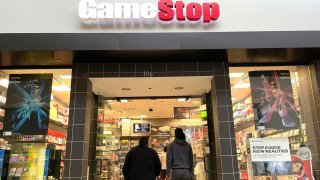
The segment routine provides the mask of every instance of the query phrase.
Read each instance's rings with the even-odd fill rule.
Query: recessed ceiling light
[[[180,90],[185,89],[182,87],[176,87],[173,89]]]
[[[123,91],[130,91],[132,89],[130,88],[122,88]]]

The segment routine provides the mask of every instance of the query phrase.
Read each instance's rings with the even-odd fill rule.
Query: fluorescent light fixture
[[[0,86],[7,88],[8,88],[9,82],[9,81],[10,80],[4,78],[0,79]]]
[[[245,73],[229,73],[230,78],[238,78],[242,77]]]
[[[61,79],[68,80],[69,80],[73,77],[70,75],[61,75],[59,76]]]
[[[120,99],[120,102],[123,103],[127,103],[129,101],[126,99]]]
[[[178,98],[177,101],[180,102],[185,102],[186,100],[186,98]]]
[[[103,134],[108,135],[112,135],[112,131],[110,131],[106,130],[108,131],[103,131]]]
[[[61,92],[70,92],[70,88],[67,86],[52,86],[53,90]]]
[[[239,83],[235,85],[234,88],[241,89],[246,88],[250,88],[250,83]]]
[[[146,118],[148,116],[144,115],[141,115],[138,117],[142,118]]]
[[[177,101],[179,102],[183,102],[190,101],[192,99],[190,98],[178,98]]]
[[[130,119],[128,118],[123,118],[120,120],[124,123],[129,123],[130,121]]]

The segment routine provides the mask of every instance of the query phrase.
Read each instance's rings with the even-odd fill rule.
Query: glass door
[[[95,179],[100,180],[121,180],[121,166],[120,162],[124,159],[121,155],[121,142],[120,138],[121,130],[117,119],[107,118],[105,113],[104,100],[98,104],[103,105],[98,108],[98,112],[96,138],[95,161],[97,165],[95,169],[96,169],[96,174]]]

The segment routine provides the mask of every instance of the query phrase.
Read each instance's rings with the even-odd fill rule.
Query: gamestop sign
[[[156,3],[137,3],[133,2],[127,3],[112,3],[104,2],[98,3],[93,0],[81,0],[79,3],[79,16],[84,23],[112,23],[116,21],[127,22],[170,22],[174,21],[183,22],[198,22],[209,23],[218,19],[220,15],[220,10],[218,4],[214,2],[200,3],[194,2],[186,3],[182,1],[161,0]]]

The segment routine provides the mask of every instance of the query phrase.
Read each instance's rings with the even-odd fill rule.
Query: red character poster
[[[255,114],[255,121],[258,126],[263,125],[267,129],[294,129],[299,128],[300,124],[300,120],[294,102],[292,85],[291,81],[290,72],[285,70],[286,71],[255,71],[249,72],[249,76],[252,96],[253,107]]]
[[[314,180],[313,174],[312,171],[312,156],[311,152],[309,148],[305,146],[301,146],[298,151],[297,154],[298,155],[292,156],[292,170],[294,175],[297,180]]]
[[[168,126],[153,126],[152,129],[152,148],[161,150],[170,143],[170,127]]]

